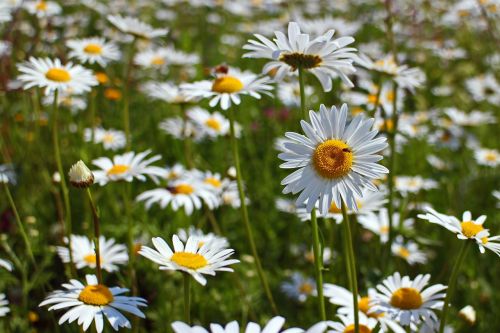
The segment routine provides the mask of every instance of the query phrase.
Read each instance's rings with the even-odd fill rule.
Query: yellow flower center
[[[219,77],[214,80],[212,87],[212,91],[219,93],[234,93],[240,91],[244,86],[242,82],[237,78],[232,76],[226,76],[228,75],[220,77]]]
[[[308,295],[312,293],[314,286],[310,283],[304,282],[306,283],[301,284],[298,289],[300,293],[306,294]]]
[[[316,172],[321,176],[328,179],[333,179],[342,177],[348,174],[351,169],[353,161],[353,155],[347,144],[337,139],[330,139],[318,145],[315,150],[312,157],[312,163]]]
[[[485,159],[488,161],[493,162],[497,160],[497,155],[494,153],[490,152],[486,154],[485,155]]]
[[[107,173],[109,175],[117,175],[122,174],[128,171],[130,168],[128,165],[118,164],[114,165],[113,166],[113,167],[108,170]]]
[[[484,230],[483,226],[480,224],[475,224],[474,222],[470,221],[465,221],[461,223],[462,232],[466,237],[471,238],[475,236],[480,232]]]
[[[299,53],[295,52],[296,53],[284,53],[280,55],[279,60],[287,64],[291,67],[293,71],[300,67],[304,69],[311,69],[317,67],[321,65],[322,61],[321,57],[317,55]]]
[[[383,234],[387,234],[389,230],[389,227],[387,226],[381,226],[380,229],[380,233]]]
[[[221,126],[220,122],[216,119],[212,118],[210,118],[205,121],[205,125],[206,125],[211,128],[215,130],[215,131],[219,131],[221,130]]]
[[[67,82],[71,80],[71,76],[69,72],[66,70],[62,68],[50,68],[45,74],[46,78],[52,81],[59,82]]]
[[[152,58],[151,63],[153,65],[159,66],[164,65],[166,61],[165,60],[163,57],[157,56]]]
[[[100,55],[102,52],[102,46],[99,46],[101,45],[90,43],[92,44],[87,44],[84,49],[84,52],[89,54],[96,55]]]
[[[102,285],[89,285],[84,288],[80,293],[78,297],[78,300],[86,304],[90,305],[99,306],[103,306],[107,305],[112,302],[113,302],[114,298],[110,290],[106,286]]]
[[[221,181],[213,177],[209,177],[205,179],[204,182],[213,186],[217,188],[221,187],[222,184]]]
[[[335,202],[332,202],[332,203],[329,209],[329,213],[335,214],[339,214],[342,213],[342,210],[336,206]]]
[[[398,252],[399,256],[404,257],[402,258],[406,259],[408,258],[410,254],[409,250],[403,247],[401,247]]]
[[[373,94],[369,94],[367,98],[369,104],[376,104],[377,102],[377,95]]]
[[[107,133],[103,136],[103,141],[106,143],[111,143],[113,142],[115,137],[114,136],[113,134]]]
[[[422,297],[419,291],[413,288],[402,287],[404,288],[400,288],[393,293],[390,301],[391,305],[400,309],[406,310],[417,309],[421,307],[423,303]]]
[[[389,102],[392,102],[394,99],[394,95],[393,91],[389,91],[388,93],[387,91],[386,98]]]
[[[172,192],[176,194],[190,194],[194,192],[194,190],[192,186],[188,184],[179,184],[172,189]]]
[[[200,268],[202,268],[208,265],[208,261],[201,255],[196,253],[180,252],[175,252],[171,258],[171,262],[172,261],[181,266],[191,269],[196,270]]]
[[[92,254],[89,254],[83,257],[84,261],[88,264],[96,264],[96,256],[93,252]]]
[[[46,11],[47,9],[47,5],[45,1],[41,1],[36,4],[36,9],[39,11]]]
[[[489,240],[488,237],[484,237],[480,239],[482,240],[481,241],[483,245],[487,244]]]
[[[371,333],[371,329],[365,325],[361,324],[359,326],[359,333]],[[353,324],[349,324],[351,325],[346,326],[343,332],[344,333],[354,333],[355,331],[355,325]]]
[[[385,315],[382,313],[377,313],[371,312],[370,314],[370,307],[371,309],[370,302],[371,301],[370,297],[366,296],[367,297],[362,297],[358,302],[359,311],[363,312],[365,314],[369,317],[376,318],[382,317]]]

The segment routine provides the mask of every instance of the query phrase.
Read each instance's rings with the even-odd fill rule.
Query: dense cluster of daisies
[[[474,169],[494,170],[500,166],[500,154],[496,149],[482,146],[480,137],[469,129],[496,123],[494,112],[475,111],[465,112],[455,107],[439,105],[420,112],[403,112],[431,77],[398,52],[395,30],[405,28],[394,25],[391,0],[381,12],[388,17],[382,29],[387,36],[390,52],[383,52],[379,44],[357,43],[354,37],[364,22],[350,22],[332,18],[310,19],[316,12],[334,6],[315,0],[289,15],[286,27],[277,19],[252,27],[253,36],[245,43],[225,38],[230,47],[240,49],[248,65],[266,61],[259,74],[228,64],[206,64],[206,55],[185,52],[164,43],[166,35],[183,33],[153,26],[132,15],[119,15],[99,1],[83,1],[81,5],[95,10],[101,33],[91,37],[68,32],[62,45],[48,31],[53,27],[64,28],[66,5],[53,1],[7,1],[0,4],[0,29],[7,31],[26,15],[37,27],[22,27],[28,37],[45,38],[56,46],[40,52],[20,52],[26,58],[16,64],[17,75],[7,83],[8,91],[22,90],[32,97],[38,121],[50,117],[54,164],[57,169],[52,178],[58,197],[64,237],[55,245],[57,254],[66,267],[67,280],[60,289],[49,292],[38,305],[58,314],[58,325],[76,323],[84,331],[103,332],[108,324],[117,331],[123,328],[138,329],[139,321],[129,316],[145,318],[149,300],[140,296],[137,260],[149,261],[160,270],[183,277],[184,322],[167,318],[175,333],[238,333],[244,324],[247,333],[298,333],[453,332],[453,327],[446,324],[461,268],[470,247],[500,255],[500,236],[485,225],[486,215],[475,217],[467,210],[460,218],[445,214],[446,208],[437,209],[423,200],[428,192],[444,191],[440,179],[396,173],[395,161],[411,145],[426,143],[452,153],[466,151],[475,162]],[[316,324],[309,328],[282,328],[285,324],[259,256],[253,231],[255,226],[248,208],[252,194],[247,193],[238,143],[246,130],[236,119],[247,103],[275,97],[301,120],[273,142],[286,177],[281,180],[284,193],[294,198],[277,197],[275,208],[310,225],[311,237],[305,250],[314,278],[294,270],[279,288],[288,297],[301,304],[311,299],[317,304]],[[191,279],[204,287],[221,272],[233,272],[240,262],[214,216],[226,206],[241,212],[241,221],[264,300],[275,314],[261,330],[260,324],[233,321],[223,325],[191,326],[202,318],[191,317]],[[424,220],[453,232],[462,244],[447,281],[433,282],[430,274],[405,275],[393,269],[370,288],[364,288],[355,249],[354,229],[361,227],[374,250],[383,258],[421,268],[435,256],[415,233]],[[139,146],[130,112],[148,115],[148,110],[138,110],[130,100],[139,93],[168,111],[168,117],[154,123],[166,139],[165,133],[181,144],[182,157],[176,162],[151,150],[132,150]],[[206,233],[193,222],[174,233],[140,239],[131,214],[133,204],[143,206],[149,215],[160,210],[182,213],[187,220],[198,212],[207,215],[212,232]],[[499,7],[498,2],[461,0],[446,10],[439,23],[449,28],[465,17],[481,17],[490,25]],[[500,84],[494,74],[485,74],[465,80],[463,89],[474,102],[497,106],[500,101]],[[36,271],[38,264],[10,188],[16,184],[16,173],[10,163],[0,165],[0,177],[30,264]],[[230,143],[232,158],[224,174],[207,169],[193,151],[193,145],[213,145],[226,138]],[[233,15],[244,15],[259,5],[248,2],[189,1],[189,5],[215,11],[206,18],[217,21],[217,8]],[[73,233],[71,207],[75,190],[82,194],[93,224],[88,235]],[[90,156],[86,151],[78,162],[65,159],[59,135],[76,135],[105,156]],[[102,219],[102,196],[94,196],[108,189],[123,193],[123,223]],[[467,58],[466,51],[455,45],[428,45],[419,45],[447,61]],[[96,104],[104,98],[115,110],[124,125],[120,128],[105,127]],[[457,170],[453,161],[437,154],[427,154],[424,162],[443,174]],[[60,109],[69,110],[75,118],[88,111],[89,122],[61,132]],[[340,261],[346,266],[332,274],[345,274],[348,287],[324,281],[331,262],[335,268]],[[336,250],[323,238],[323,225],[342,233],[343,249]],[[127,223],[128,234],[113,238],[101,234],[102,225]],[[18,269],[26,280],[25,267],[16,256],[0,261],[1,269],[15,274]],[[15,41],[0,41],[0,56],[16,58]],[[428,93],[443,99],[453,94],[448,86],[436,86]],[[0,292],[0,318],[11,315],[6,295]],[[278,11],[281,1],[263,1],[259,10]],[[475,322],[475,310],[469,306],[459,312],[469,321]],[[211,66],[200,81],[196,66],[202,63]],[[332,95],[341,104],[333,107],[325,97]],[[335,316],[326,312],[327,301],[335,306]],[[157,12],[157,18],[174,16],[172,11]],[[488,61],[498,69],[499,53]],[[173,8],[183,1],[163,1]],[[130,11],[119,1],[115,10]],[[115,65],[122,63],[122,74],[117,73]],[[9,238],[1,244],[8,250]],[[491,193],[500,201],[499,191]]]

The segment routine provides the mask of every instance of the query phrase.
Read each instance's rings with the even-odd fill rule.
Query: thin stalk
[[[55,157],[58,171],[60,178],[60,182],[63,196],[63,200],[65,209],[65,226],[66,236],[68,240],[68,244],[71,276],[72,274],[73,278],[76,274],[73,258],[72,248],[71,243],[72,226],[71,217],[71,208],[69,198],[69,193],[65,178],[65,174],[62,166],[61,153],[60,155],[58,120],[59,111],[58,100],[58,90],[54,92],[52,130],[52,135]]]
[[[303,69],[300,67],[298,67],[299,81],[300,92],[301,110],[303,119],[306,120],[307,118],[307,114],[305,102],[305,89],[304,80]]]
[[[324,300],[323,293],[322,258],[321,253],[321,247],[319,237],[319,231],[315,208],[312,209],[311,216],[311,220],[313,243],[314,263],[315,267],[316,283],[319,311],[322,321],[326,321],[326,313]]]
[[[123,102],[123,115],[124,129],[126,137],[126,147],[129,152],[131,148],[130,125],[130,118],[129,105],[130,101],[129,97],[130,83],[133,61],[134,53],[135,49],[136,39],[135,37],[130,46],[128,62],[125,73],[124,77]]]
[[[184,315],[185,323],[190,324],[190,275],[187,273],[183,273],[184,297]]]
[[[257,271],[260,281],[273,311],[276,315],[278,312],[270,289],[264,272],[262,267],[255,243],[253,234],[249,220],[244,191],[241,171],[238,150],[238,145],[235,133],[234,118],[234,113],[233,108],[229,108],[230,130],[230,136],[233,159],[235,165],[238,190],[239,194],[241,211],[247,237],[254,258]]]
[[[449,308],[449,304],[452,296],[455,290],[457,277],[461,266],[466,256],[467,251],[471,243],[472,245],[472,240],[465,240],[461,248],[456,260],[448,283],[448,287],[444,302],[439,329],[439,333],[443,333],[446,323],[447,316]]]
[[[342,208],[344,231],[345,233],[344,237],[346,241],[347,247],[347,256],[346,260],[348,261],[350,269],[350,275],[352,289],[351,289],[353,297],[353,307],[354,317],[355,333],[359,333],[359,314],[358,293],[357,278],[355,257],[352,242],[352,237],[350,225],[349,218],[346,205],[342,198],[341,210]]]
[[[4,184],[4,188],[10,205],[12,210],[13,210],[16,222],[24,242],[28,253],[28,255],[33,265],[36,267],[36,262],[33,254],[32,249],[31,243],[27,235],[23,224],[21,220],[16,206],[14,201],[7,183],[5,181]]]
[[[132,218],[130,202],[130,183],[126,182],[124,187],[123,196],[123,201],[126,219],[127,221],[127,236],[129,251],[129,284],[131,287],[133,296],[137,296],[137,291],[135,273],[135,259],[134,234],[134,226]]]
[[[389,254],[394,235],[393,225],[394,223],[393,219],[394,211],[394,196],[395,192],[394,183],[395,174],[396,158],[396,139],[398,122],[397,99],[397,92],[398,90],[396,82],[393,82],[393,111],[391,119],[392,123],[392,130],[386,124],[386,128],[388,132],[389,146],[390,149],[389,154],[389,166],[388,183],[389,193],[388,204],[389,226],[389,240],[387,246]]]
[[[102,272],[101,268],[100,249],[100,220],[98,211],[94,203],[91,193],[90,188],[86,187],[86,191],[91,208],[92,212],[93,221],[94,229],[94,241],[96,261],[96,269],[98,284],[102,284]]]

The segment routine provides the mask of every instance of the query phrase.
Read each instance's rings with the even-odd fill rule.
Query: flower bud
[[[80,160],[70,168],[68,175],[69,175],[70,183],[74,186],[78,188],[86,188],[90,186],[94,183],[94,176],[90,169],[86,166],[84,162]]]

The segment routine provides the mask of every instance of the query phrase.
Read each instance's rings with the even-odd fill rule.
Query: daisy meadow
[[[324,91],[327,92],[332,89],[332,79],[340,77],[345,84],[349,86],[354,86],[346,74],[353,73],[355,70],[352,64],[354,60],[356,49],[346,46],[354,42],[354,38],[350,37],[341,37],[337,39],[332,39],[335,31],[331,30],[320,36],[311,40],[308,34],[301,33],[299,25],[295,22],[288,23],[288,37],[280,31],[275,32],[276,38],[272,41],[265,37],[259,34],[254,34],[258,40],[249,40],[247,44],[242,47],[249,52],[243,57],[256,58],[263,58],[272,60],[264,66],[263,73],[268,73],[276,70],[275,79],[280,80],[285,76],[294,73],[299,69],[308,71],[315,75],[322,85]]]
[[[106,317],[114,330],[117,331],[121,328],[131,328],[130,322],[119,310],[128,312],[141,318],[145,318],[144,314],[138,307],[146,307],[147,303],[145,299],[138,297],[131,297],[122,295],[130,290],[124,288],[116,287],[108,288],[107,286],[97,283],[97,278],[93,275],[86,275],[86,286],[77,280],[72,280],[68,283],[63,284],[64,290],[57,290],[50,294],[39,306],[45,306],[49,305],[48,311],[70,308],[59,320],[59,326],[65,322],[71,323],[78,319],[77,323],[82,326],[83,331],[88,330],[93,321],[95,322],[95,327],[98,333],[103,332],[104,326],[104,322],[103,318]]]
[[[80,62],[92,64],[96,63],[103,67],[104,67],[111,61],[120,60],[121,54],[117,46],[108,42],[104,38],[94,37],[93,38],[73,39],[66,42],[67,47],[71,50],[69,54],[69,58],[77,58]]]
[[[102,269],[111,272],[118,270],[118,265],[125,265],[128,261],[127,247],[122,244],[117,244],[113,238],[107,239],[103,236],[99,237],[100,249],[100,262]],[[81,269],[85,267],[96,268],[96,260],[95,249],[93,241],[85,236],[71,235],[72,258],[77,269]],[[68,263],[70,262],[69,249],[66,247],[58,246],[57,249],[58,254],[63,262]],[[65,239],[65,243],[68,244],[67,239]]]
[[[181,87],[188,99],[207,98],[211,99],[209,103],[210,107],[216,107],[219,103],[222,110],[227,110],[232,104],[239,105],[241,102],[241,95],[249,95],[257,99],[261,99],[261,94],[271,95],[270,91],[272,88],[270,79],[266,76],[260,77],[248,71],[241,71],[238,69],[222,65],[215,68],[213,72],[214,76],[214,80],[205,80],[196,82],[189,84],[182,84]]]
[[[402,326],[411,326],[414,331],[417,325],[423,322],[437,321],[436,310],[440,310],[443,306],[444,291],[447,287],[440,284],[433,285],[426,287],[430,279],[430,274],[418,275],[412,280],[407,276],[401,277],[398,271],[384,280],[381,284],[377,285],[377,289],[378,293],[374,296],[373,310],[376,312],[382,312],[393,318]]]
[[[376,154],[387,147],[386,138],[382,137],[376,137],[377,131],[370,129],[373,124],[373,119],[366,119],[360,114],[347,123],[347,105],[343,104],[339,111],[334,105],[330,110],[321,104],[319,112],[310,111],[309,115],[311,123],[301,120],[301,126],[306,136],[288,131],[285,135],[287,139],[283,145],[285,149],[278,157],[286,162],[281,164],[280,168],[300,168],[284,179],[281,183],[286,186],[282,193],[301,193],[296,201],[297,205],[307,202],[306,208],[309,213],[319,199],[319,212],[325,216],[333,203],[340,208],[343,200],[349,209],[357,210],[356,195],[362,197],[362,188],[378,191],[371,181],[380,177],[389,172],[387,168],[375,162],[381,161],[382,155]]]
[[[160,270],[170,270],[186,272],[192,276],[198,282],[203,285],[206,285],[206,279],[203,274],[215,276],[217,271],[224,271],[233,272],[233,269],[227,266],[240,262],[235,259],[228,259],[234,252],[234,250],[221,247],[221,243],[214,242],[204,243],[201,248],[197,237],[190,236],[184,244],[177,235],[172,236],[173,247],[173,251],[163,239],[159,237],[151,238],[155,249],[143,245],[139,254],[160,265]]]
[[[168,29],[155,29],[150,25],[141,21],[136,18],[128,16],[124,17],[120,15],[108,15],[107,17],[108,21],[114,25],[117,28],[124,33],[129,34],[137,38],[148,39],[152,39],[158,37],[163,37],[168,33]]]
[[[18,70],[22,73],[18,78],[23,84],[23,89],[29,89],[33,87],[45,88],[45,94],[49,95],[56,91],[66,91],[70,90],[74,93],[80,93],[90,91],[92,86],[96,86],[98,83],[95,77],[91,71],[81,66],[70,63],[63,65],[60,59],[40,58],[30,57],[29,61],[17,65]]]

